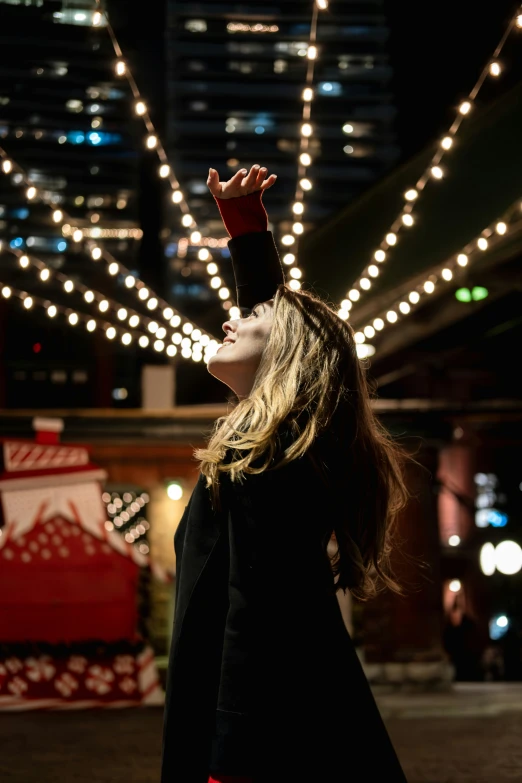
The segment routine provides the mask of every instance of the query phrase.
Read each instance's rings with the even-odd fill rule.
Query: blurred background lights
[[[167,486],[167,494],[170,499],[176,501],[181,499],[183,495],[183,489],[181,485],[178,481],[170,481]]]

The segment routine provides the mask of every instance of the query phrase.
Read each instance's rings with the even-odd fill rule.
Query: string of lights
[[[310,140],[314,132],[313,126],[310,122],[311,116],[311,107],[314,96],[314,78],[315,64],[318,54],[318,49],[316,45],[319,10],[326,10],[328,6],[328,0],[315,0],[313,9],[307,53],[308,62],[305,85],[302,92],[303,107],[302,122],[300,130],[300,141],[296,190],[292,208],[293,218],[292,233],[284,235],[281,240],[286,247],[292,248],[293,252],[286,253],[283,257],[283,262],[291,267],[289,271],[290,277],[289,286],[296,290],[301,288],[302,271],[296,264],[299,237],[304,233],[304,227],[302,217],[305,211],[304,198],[305,192],[309,192],[313,186],[312,181],[306,176],[308,167],[312,165],[312,157],[309,152]]]
[[[170,326],[182,331],[168,333],[167,329],[148,316],[144,316],[80,282],[75,282],[67,275],[51,268],[43,261],[32,254],[28,255],[19,250],[7,247],[8,252],[18,258],[20,268],[26,270],[35,269],[39,271],[39,279],[46,284],[53,278],[62,284],[64,292],[70,295],[76,292],[82,296],[86,303],[96,305],[100,312],[108,313],[112,310],[116,318],[122,322],[127,321],[129,327],[134,330],[138,327],[142,326],[159,341],[166,338],[180,344],[183,339],[188,338],[192,349],[203,337],[204,345],[211,343],[212,336],[197,329],[189,322],[182,323],[182,318],[170,308],[166,316],[172,315],[169,322]]]
[[[379,276],[382,264],[387,260],[390,249],[397,244],[400,232],[415,225],[413,210],[428,182],[442,180],[446,174],[446,169],[440,165],[447,153],[453,148],[456,134],[465,118],[473,115],[474,102],[488,77],[495,79],[501,75],[504,66],[498,59],[510,34],[515,28],[522,29],[522,13],[518,13],[511,19],[502,37],[468,96],[459,106],[454,120],[446,134],[441,140],[429,164],[416,183],[404,193],[405,204],[383,239],[370,262],[364,269],[360,277],[356,280],[348,291],[339,311],[339,315],[344,319],[348,318],[355,303],[359,302],[363,294],[371,288],[372,280]]]
[[[103,19],[103,25],[107,30],[117,59],[114,68],[116,76],[126,78],[133,96],[135,114],[143,120],[146,131],[144,142],[147,149],[156,152],[159,161],[158,176],[170,185],[172,203],[179,207],[182,213],[181,222],[183,228],[191,230],[190,239],[190,244],[199,245],[203,238],[196,221],[193,217],[173,167],[169,160],[163,144],[149,114],[147,103],[143,98],[137,83],[128,64],[106,12],[101,4],[101,0],[95,0],[96,9],[93,13],[92,26],[100,26]],[[207,246],[201,248],[198,252],[198,259],[207,263],[206,269],[209,276],[209,284],[211,289],[217,292],[225,310],[231,310],[229,289],[224,285],[219,272],[219,267]],[[236,307],[230,317],[240,317]]]
[[[374,346],[367,344],[366,339],[370,340],[386,328],[399,322],[412,313],[426,298],[434,294],[440,284],[455,282],[477,255],[492,249],[498,244],[502,242],[510,227],[521,218],[522,204],[518,199],[506,212],[503,216],[489,225],[476,237],[469,242],[458,252],[434,269],[430,270],[430,274],[414,286],[408,286],[410,290],[398,299],[392,306],[354,334],[354,339],[357,344],[358,355],[362,358],[373,355],[375,351]]]
[[[170,323],[174,315],[184,321],[189,321],[173,308],[164,300],[147,286],[120,261],[119,261],[97,241],[102,230],[97,227],[90,229],[83,229],[67,221],[73,221],[56,202],[49,202],[40,201],[51,210],[53,223],[61,225],[62,235],[77,243],[86,241],[89,252],[92,260],[97,262],[103,260],[106,264],[105,270],[109,276],[114,277],[121,275],[127,288],[135,290],[137,296],[147,307],[151,312],[159,310],[162,318]],[[25,196],[28,202],[33,203],[39,198],[39,192],[25,171],[17,162],[10,158],[4,149],[0,146],[1,169],[5,175],[18,174],[16,184],[26,186]],[[212,287],[217,288],[214,279],[210,281]],[[229,295],[228,289],[223,289],[222,293]],[[205,247],[199,253],[208,253]]]
[[[179,332],[175,332],[171,337],[171,343],[159,338],[157,330],[152,334],[140,333],[135,329],[117,326],[110,322],[101,318],[97,318],[73,308],[68,307],[0,282],[0,293],[4,299],[18,298],[25,309],[29,311],[38,306],[43,308],[49,318],[54,319],[59,315],[63,315],[67,324],[73,328],[83,323],[87,331],[92,333],[98,330],[102,332],[108,340],[113,341],[119,337],[122,344],[127,347],[136,344],[141,348],[146,349],[151,347],[158,353],[163,353],[172,358],[179,353],[183,358],[190,359],[197,363],[203,361],[207,363],[211,356],[215,354],[219,345],[217,341],[208,339],[208,335],[200,334],[198,340],[192,339],[185,331],[185,336]]]

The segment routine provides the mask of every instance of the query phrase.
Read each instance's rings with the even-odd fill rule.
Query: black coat
[[[227,477],[221,479],[221,509],[214,511],[204,478],[200,476],[175,535],[177,582],[175,617],[167,683],[161,783],[207,783],[209,773],[252,776],[256,783],[289,783],[312,780],[322,783],[377,781],[384,783],[406,783],[345,624],[332,586],[332,573],[325,550],[337,508],[329,499],[308,455],[280,469],[247,478],[243,484],[232,483]],[[283,276],[272,238],[268,232],[235,238],[230,244],[238,288],[238,304],[248,308],[272,297]]]

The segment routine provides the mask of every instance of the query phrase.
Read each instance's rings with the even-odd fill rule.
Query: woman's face
[[[247,397],[250,393],[259,364],[272,327],[273,311],[273,299],[255,306],[248,317],[225,322],[222,327],[225,333],[224,341],[216,353],[208,362],[208,371],[215,377],[224,383],[236,393],[239,398]]]

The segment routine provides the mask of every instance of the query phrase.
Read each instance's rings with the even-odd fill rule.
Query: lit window
[[[206,20],[202,19],[190,19],[186,21],[184,26],[187,31],[195,33],[207,32],[207,24]]]

